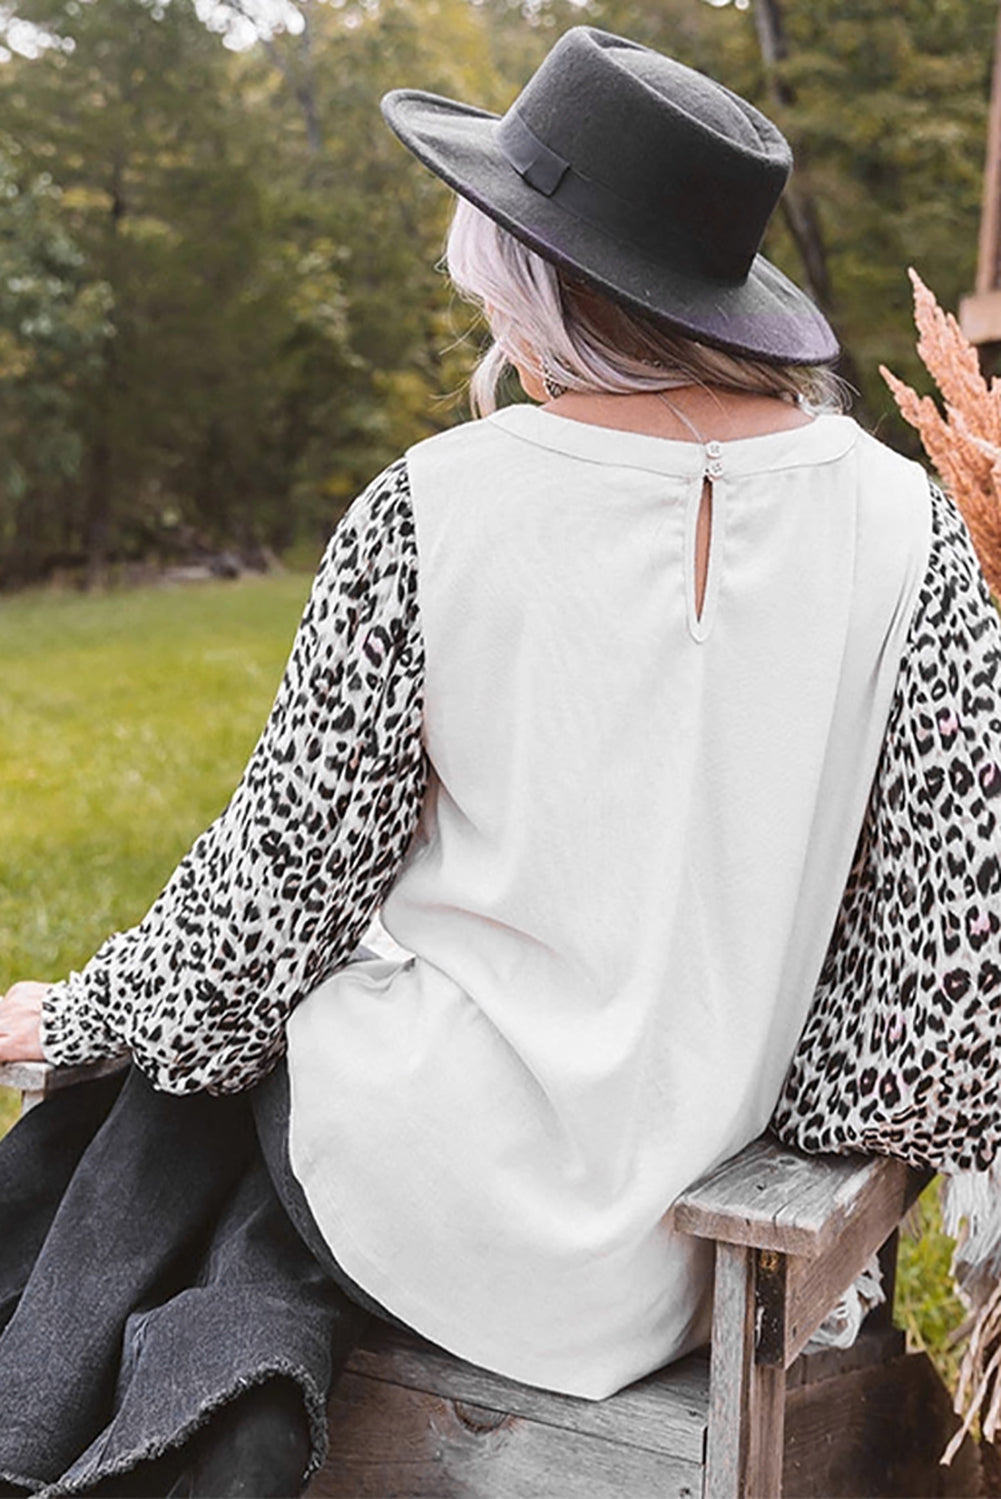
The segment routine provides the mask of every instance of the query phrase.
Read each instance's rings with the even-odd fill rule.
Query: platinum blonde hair
[[[562,272],[460,196],[457,200],[444,255],[449,275],[460,294],[483,310],[493,341],[473,372],[470,390],[473,413],[482,417],[497,409],[499,384],[508,366],[522,365],[570,390],[625,394],[693,384],[779,397],[815,410],[843,410],[845,384],[826,366],[775,364],[726,352],[669,331],[641,314],[630,312]]]

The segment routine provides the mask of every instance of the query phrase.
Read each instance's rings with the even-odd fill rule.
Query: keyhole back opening
[[[695,590],[695,616],[697,621],[702,622],[709,568],[711,545],[713,500],[713,484],[706,476],[703,480],[695,532],[694,582]]]
[[[716,475],[711,472],[702,477],[692,489],[686,512],[685,529],[686,534],[684,570],[689,633],[696,642],[701,643],[706,640],[711,630],[719,587],[719,554],[722,541],[723,507],[716,489]]]

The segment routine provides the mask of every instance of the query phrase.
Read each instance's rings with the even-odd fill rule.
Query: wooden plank
[[[950,1469],[939,1466],[939,1457],[958,1423],[943,1383],[924,1354],[909,1354],[789,1391],[786,1404],[785,1449],[782,1492],[786,1499],[919,1499],[981,1495],[978,1449],[968,1436]]]
[[[65,1067],[56,1067],[44,1062],[22,1062],[0,1063],[0,1086],[28,1094],[38,1094],[45,1098],[66,1087],[112,1074],[121,1070],[129,1064],[130,1058],[126,1055],[77,1066]]]
[[[887,1239],[878,1252],[878,1260],[884,1301],[870,1311],[866,1320],[869,1329],[881,1328],[890,1329],[894,1327],[894,1313],[899,1244],[899,1227]]]
[[[754,1299],[755,1303],[755,1359],[762,1364],[786,1367],[786,1361],[777,1355],[784,1353],[787,1328],[787,1285],[789,1256],[766,1249],[754,1251],[755,1267]]]
[[[709,1453],[720,1453],[719,1461],[710,1457],[709,1495],[727,1493],[749,1499],[773,1499],[781,1493],[785,1396],[785,1369],[757,1363],[751,1353],[761,1334],[761,1303],[755,1291],[760,1277],[770,1277],[778,1300],[778,1320],[784,1324],[783,1303],[787,1257],[770,1250],[753,1250],[720,1244],[717,1249],[717,1292],[714,1301],[713,1351]],[[719,1337],[729,1344],[729,1357],[716,1359],[716,1348]],[[719,1307],[719,1327],[714,1320]]]
[[[784,1422],[786,1394],[784,1369],[752,1365],[748,1407],[748,1453],[744,1492],[748,1499],[776,1499],[783,1491]]]
[[[999,10],[994,49],[991,98],[988,120],[987,147],[983,184],[976,284],[977,291],[982,293],[998,287],[1001,276],[1001,10]]]
[[[848,1287],[894,1230],[900,1219],[921,1190],[922,1176],[913,1172],[903,1179],[904,1200],[884,1194],[862,1203],[855,1215],[844,1226],[840,1238],[817,1257],[788,1256],[781,1299],[765,1275],[759,1277],[757,1289],[760,1335],[757,1340],[756,1360],[765,1365],[788,1367]]]
[[[786,1372],[786,1384],[787,1390],[837,1376],[867,1365],[888,1362],[905,1353],[906,1335],[903,1329],[874,1324],[871,1316],[866,1321],[856,1341],[848,1348],[825,1347],[814,1349],[807,1348],[795,1359]]]
[[[309,1489],[310,1499],[577,1499],[644,1499],[648,1494],[693,1499],[701,1493],[698,1466],[563,1430],[552,1430],[486,1407],[456,1402],[347,1373],[331,1402],[331,1456]],[[792,1389],[787,1396],[782,1489],[785,1499],[842,1499],[977,1495],[981,1491],[977,1446],[968,1438],[951,1469],[940,1469],[937,1460],[957,1422],[940,1379],[924,1355],[904,1355],[884,1361],[878,1355],[886,1336],[885,1329],[867,1339],[874,1361]],[[744,1493],[759,1499],[777,1499],[778,1486],[756,1490],[749,1475]],[[853,1358],[858,1350],[826,1350],[817,1358]]]
[[[710,1396],[707,1444],[705,1499],[742,1499],[747,1460],[748,1406],[754,1339],[754,1311],[751,1251],[744,1247],[725,1243],[717,1244],[710,1368]]]
[[[672,1224],[679,1230],[715,1240],[810,1257],[822,1255],[843,1233],[853,1218],[875,1211],[883,1218],[896,1214],[891,1229],[929,1177],[892,1158],[882,1157],[805,1155],[782,1146],[766,1135],[698,1181],[678,1198],[672,1210]]]
[[[601,1401],[577,1399],[513,1381],[459,1359],[413,1335],[374,1321],[360,1347],[354,1351],[348,1366],[352,1373],[456,1401],[492,1408],[542,1424],[625,1443],[654,1452],[668,1453],[700,1465],[704,1460],[709,1397],[708,1359],[704,1352],[695,1353]]]
[[[49,1064],[40,1062],[9,1062],[0,1064],[0,1085],[21,1093],[40,1093],[44,1095],[49,1074],[54,1070]]]
[[[1001,342],[1001,290],[991,290],[972,294],[960,300],[959,320],[962,331],[969,341],[976,345]]]
[[[699,1499],[702,1489],[701,1465],[646,1450],[535,1422],[479,1406],[460,1403],[348,1372],[337,1384],[330,1405],[330,1450],[328,1461],[306,1490],[311,1499],[482,1499],[554,1499],[574,1495],[590,1499]]]

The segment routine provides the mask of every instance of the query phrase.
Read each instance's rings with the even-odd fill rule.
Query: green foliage
[[[928,381],[916,358],[907,266],[914,265],[945,307],[973,289],[994,33],[998,17],[996,0],[903,0],[889,7],[877,0],[769,0],[784,23],[788,56],[770,72],[761,61],[753,9],[708,6],[701,0],[593,0],[589,7],[600,24],[638,37],[710,73],[755,102],[781,126],[794,146],[797,182],[814,199],[831,283],[825,309],[838,330],[860,384],[864,415],[895,445],[916,454],[917,441],[900,419],[877,371],[882,361],[925,390]],[[769,230],[764,250],[781,268],[802,284],[804,266],[780,213]]]
[[[378,100],[388,87],[413,84],[503,110],[562,29],[585,20],[638,37],[714,74],[776,115],[796,147],[802,189],[813,196],[830,285],[823,295],[853,362],[870,417],[902,447],[912,444],[875,372],[879,360],[918,380],[905,267],[912,262],[947,306],[972,286],[995,0],[768,0],[784,17],[788,55],[771,71],[762,64],[752,9],[671,0],[314,0],[296,5],[302,29],[278,31],[237,54],[201,22],[194,0],[15,0],[0,16],[35,23],[53,44],[0,65],[0,585],[40,575],[57,563],[88,557],[94,577],[116,556],[170,554],[180,539],[278,549],[321,538],[351,496],[402,447],[455,420],[472,350],[468,320],[437,271],[450,195],[400,147],[379,119]],[[779,215],[765,248],[784,269],[803,280],[800,248]]]
[[[45,170],[25,167],[17,142],[0,138],[0,552],[15,557],[30,548],[41,530],[60,534],[59,507],[43,503],[70,486],[79,475],[85,435],[73,388],[100,364],[102,345],[110,334],[110,288],[88,277],[85,259],[66,225],[61,192]]]
[[[41,546],[69,555],[86,552],[98,567],[115,550],[147,551],[158,539],[164,512],[174,509],[193,522],[232,536],[229,495],[245,498],[240,523],[253,534],[260,504],[271,495],[260,450],[271,394],[267,367],[286,332],[274,324],[283,296],[267,261],[263,191],[239,136],[225,52],[198,20],[191,0],[156,9],[140,0],[105,0],[84,6],[73,0],[24,0],[17,10],[61,42],[33,60],[16,59],[0,70],[0,112],[26,172],[43,173],[59,187],[60,226],[71,238],[88,279],[106,289],[107,333],[95,358],[68,371],[60,389],[71,409],[81,448],[74,482],[56,496],[62,534],[47,530],[30,552],[5,559],[8,573],[29,574],[50,559]],[[23,502],[33,512],[50,497],[42,476]],[[30,449],[34,434],[31,419],[21,422],[20,443]]]
[[[954,308],[974,282],[992,50],[998,10],[994,0],[906,0],[889,8],[870,0],[817,0],[786,5],[791,53],[784,72],[795,98],[782,122],[804,154],[828,246],[839,327],[864,375],[866,396],[872,411],[892,409],[876,373],[878,363],[918,376],[906,266],[913,265],[944,305]]]
[[[954,1390],[962,1348],[954,1336],[965,1320],[965,1311],[955,1292],[949,1272],[955,1242],[942,1231],[939,1203],[939,1182],[937,1178],[924,1192],[909,1216],[907,1228],[901,1233],[894,1312],[896,1324],[906,1330],[909,1348],[927,1352],[949,1387]]]
[[[101,289],[99,339],[64,366],[53,386],[64,408],[62,469],[32,465],[38,427],[28,403],[41,346],[26,273],[14,276],[17,367],[27,396],[11,413],[11,474],[5,486],[9,536],[0,536],[0,581],[25,579],[61,560],[87,556],[98,575],[111,556],[164,553],[192,530],[208,543],[285,548],[300,534],[324,535],[354,492],[407,444],[455,418],[433,398],[464,370],[436,264],[444,235],[447,195],[399,146],[378,119],[381,92],[405,79],[493,98],[499,87],[487,58],[482,17],[464,0],[429,7],[400,0],[369,10],[318,4],[305,38],[282,34],[249,54],[235,55],[200,23],[192,0],[157,6],[144,0],[19,0],[16,11],[60,44],[0,66],[0,112],[25,183],[42,185],[53,245],[58,234],[72,251],[77,281]],[[12,219],[20,261],[39,258]]]

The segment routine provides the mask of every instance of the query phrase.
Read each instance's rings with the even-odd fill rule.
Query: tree
[[[20,161],[16,142],[0,141],[0,388],[0,553],[16,573],[40,546],[67,546],[62,500],[80,472],[85,439],[84,421],[76,390],[80,380],[103,365],[105,344],[110,335],[110,289],[101,281],[89,278],[85,256],[61,223],[61,192],[47,172],[34,172]]]
[[[469,360],[454,347],[470,317],[458,311],[437,268],[449,213],[449,192],[401,147],[379,117],[379,99],[391,87],[417,82],[431,91],[481,99],[501,106],[513,90],[492,66],[484,11],[463,0],[440,0],[432,7],[415,0],[388,0],[377,7],[323,5],[312,9],[308,59],[303,53],[305,32],[280,34],[247,60],[244,87],[258,97],[268,95],[283,124],[273,141],[279,238],[305,263],[321,249],[339,277],[348,365],[327,381],[327,399],[317,399],[324,383],[317,351],[304,342],[300,384],[290,396],[303,414],[297,482],[301,505],[318,517],[348,500],[376,471],[409,444],[456,419],[457,409],[439,397],[462,380]],[[308,60],[309,104],[302,102]]]
[[[687,0],[594,0],[592,12],[599,22],[644,40],[715,76],[762,107],[788,135],[797,154],[798,206],[813,204],[806,223],[776,218],[764,251],[795,279],[812,287],[835,321],[868,412],[886,423],[895,443],[914,453],[913,436],[898,419],[877,376],[881,360],[921,381],[910,326],[907,266],[913,263],[947,306],[972,286],[996,0],[903,0],[889,8],[878,0],[752,0],[748,9]]]
[[[82,5],[73,0],[25,0],[19,11],[61,42],[35,59],[14,61],[0,75],[2,110],[21,158],[33,170],[59,174],[60,218],[96,281],[108,288],[108,332],[96,361],[67,373],[78,409],[82,455],[66,518],[97,579],[111,554],[144,551],[170,540],[166,521],[186,520],[208,538],[236,540],[247,546],[287,539],[287,483],[281,433],[285,365],[296,364],[297,289],[284,248],[275,244],[272,186],[265,164],[265,117],[249,115],[231,84],[236,61],[200,23],[191,0],[176,0],[161,9],[142,0],[108,0]],[[339,348],[342,323],[314,301],[307,314],[320,341]]]
[[[774,115],[801,157],[796,194],[771,226],[764,251],[822,301],[839,330],[871,412],[889,411],[875,367],[884,360],[915,381],[905,270],[913,262],[947,305],[972,284],[995,0],[752,0],[751,10],[688,0],[462,0],[287,0],[284,17],[237,53],[202,21],[195,0],[9,0],[2,13],[37,39],[33,54],[1,63],[0,290],[0,581],[39,575],[58,557],[87,555],[94,579],[116,558],[167,552],[181,535],[213,545],[282,549],[298,538],[317,545],[353,494],[412,442],[459,418],[459,391],[480,334],[437,270],[449,212],[449,192],[398,144],[379,119],[379,96],[391,86],[414,85],[504,110],[562,30],[583,20],[635,37],[712,74]],[[208,17],[217,28],[238,19],[250,38],[255,0],[219,0]],[[907,431],[887,415],[888,428],[906,449]]]

